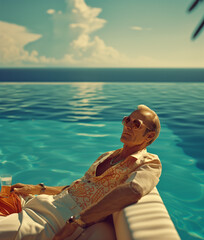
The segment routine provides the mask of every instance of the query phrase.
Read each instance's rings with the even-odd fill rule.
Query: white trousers
[[[74,200],[70,196],[66,190],[58,195],[54,196],[44,195],[40,195],[36,197],[30,197],[26,199],[22,199],[22,213],[15,213],[5,217],[0,217],[0,240],[51,240],[54,236],[64,225],[67,219],[72,215],[77,215],[81,210],[76,204]],[[112,225],[105,222],[101,222],[91,226],[85,230],[79,227],[72,235],[64,240],[115,240],[115,233],[114,228]]]
[[[3,240],[48,240],[52,239],[57,232],[65,225],[66,220],[73,215],[79,214],[81,210],[76,204],[74,200],[70,196],[67,190],[66,190],[61,193],[55,196],[51,195],[39,195],[35,197],[31,197],[26,200],[22,199],[22,212],[18,213],[15,213],[5,217],[0,217],[0,239]],[[84,229],[80,228],[76,231],[75,236],[78,232],[78,236]]]

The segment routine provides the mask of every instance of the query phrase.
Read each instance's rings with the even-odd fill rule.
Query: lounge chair
[[[141,199],[135,204],[129,206],[120,211],[113,214],[113,218],[117,240],[181,240],[174,225],[171,219],[163,202],[159,193],[155,187],[152,191]]]

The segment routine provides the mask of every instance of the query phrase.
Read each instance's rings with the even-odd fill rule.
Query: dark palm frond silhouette
[[[195,39],[204,27],[204,18],[203,18],[194,32],[192,36],[192,39]],[[204,1],[202,0],[195,0],[190,7],[189,6],[188,12],[190,12],[197,6],[202,2]]]
[[[189,12],[193,10],[198,4],[199,3],[203,0],[199,1],[201,0],[195,0],[191,6],[190,6],[188,10]]]
[[[197,38],[196,37],[204,26],[204,18],[200,24],[199,24],[194,33],[192,36],[193,39]]]

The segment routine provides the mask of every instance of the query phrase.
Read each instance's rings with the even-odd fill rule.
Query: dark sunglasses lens
[[[130,117],[126,117],[126,123],[129,123],[130,121]]]
[[[135,128],[139,128],[141,126],[141,122],[138,120],[134,120],[134,126]]]

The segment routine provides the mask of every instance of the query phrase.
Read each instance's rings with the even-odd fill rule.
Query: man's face
[[[140,110],[137,110],[133,112],[125,119],[122,135],[120,140],[125,144],[131,147],[134,146],[143,144],[146,140],[147,136],[145,134],[147,128],[150,127],[151,116],[148,112]],[[140,121],[140,124],[137,123],[139,123]]]

